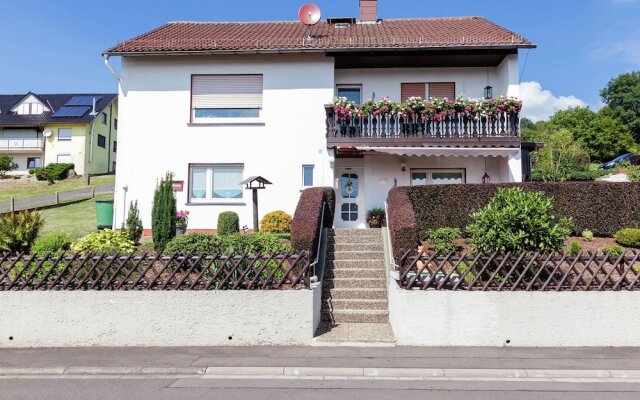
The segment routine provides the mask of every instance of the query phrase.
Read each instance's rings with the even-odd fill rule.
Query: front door
[[[365,227],[365,211],[363,205],[363,181],[362,177],[363,173],[361,168],[337,168],[336,183],[337,199],[335,225],[339,228],[358,228]]]

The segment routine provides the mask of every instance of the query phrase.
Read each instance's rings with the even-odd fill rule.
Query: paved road
[[[640,349],[615,348],[573,349],[401,348],[318,348],[228,347],[224,348],[100,348],[78,349],[0,349],[0,399],[134,399],[138,400],[223,399],[388,399],[519,399],[581,399],[640,399]],[[376,376],[361,376],[362,371],[374,371]]]
[[[50,195],[20,199],[15,201],[16,210],[27,209],[44,205],[48,205],[55,202],[55,194]],[[86,187],[84,188],[66,192],[59,192],[59,198],[60,202],[69,202],[77,199],[86,198],[91,196],[92,188],[90,187]],[[99,185],[95,187],[95,195],[113,193],[115,189],[115,184]],[[0,203],[0,212],[6,212],[10,210],[10,202]]]

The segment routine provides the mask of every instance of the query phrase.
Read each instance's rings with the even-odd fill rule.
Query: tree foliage
[[[629,126],[636,140],[640,142],[640,71],[629,72],[611,80],[605,88],[601,92],[602,101],[610,107],[616,117]]]
[[[536,152],[533,156],[536,162],[534,166],[534,173],[540,176],[544,181],[560,181],[565,180],[575,172],[585,171],[589,168],[590,159],[589,155],[583,148],[580,142],[575,141],[571,132],[566,129],[561,129],[556,132],[547,136],[544,147]]]
[[[18,168],[18,164],[16,164],[13,160],[13,158],[7,155],[0,155],[0,177],[5,175],[8,171],[14,170]]]
[[[176,200],[173,191],[173,173],[167,172],[164,178],[160,181],[156,187],[154,195],[152,213],[152,232],[154,245],[154,249],[158,252],[162,252],[169,241],[174,238],[176,234],[175,230],[176,222]]]
[[[142,222],[140,218],[140,214],[137,200],[134,202],[130,202],[126,224],[126,230],[129,241],[130,240],[137,244],[139,243],[143,232],[143,226]]]

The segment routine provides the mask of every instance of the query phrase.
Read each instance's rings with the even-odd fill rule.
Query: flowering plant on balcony
[[[425,110],[427,108],[427,104],[424,99],[418,96],[413,96],[408,98],[405,102],[403,102],[401,106],[402,108],[402,113],[405,118],[418,114],[422,114]]]
[[[337,97],[332,103],[335,113],[339,121],[343,122],[352,119],[354,116],[359,115],[360,111],[356,104],[345,97]]]
[[[176,224],[183,225],[187,225],[188,223],[188,221],[189,211],[185,211],[181,210],[176,213]]]

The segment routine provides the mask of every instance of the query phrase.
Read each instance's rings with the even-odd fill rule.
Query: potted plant
[[[181,211],[183,210],[176,212],[176,235],[184,235],[186,232],[187,227],[188,223],[188,219],[189,211]]]
[[[384,208],[373,208],[367,212],[367,219],[370,228],[381,228],[385,222],[385,218],[386,214]]]

